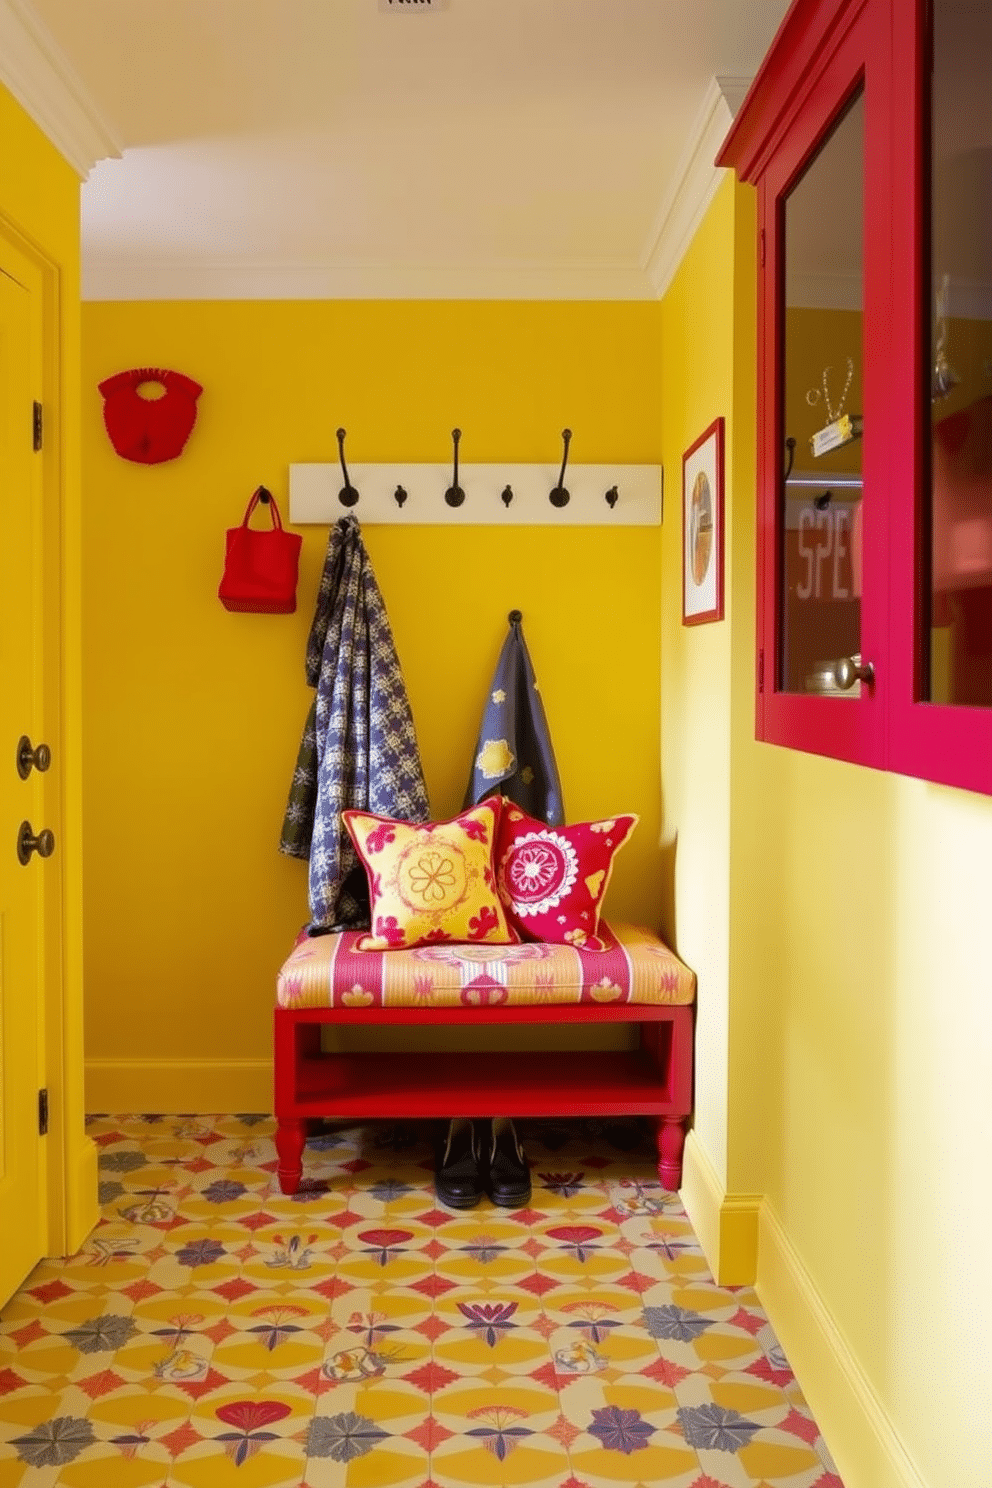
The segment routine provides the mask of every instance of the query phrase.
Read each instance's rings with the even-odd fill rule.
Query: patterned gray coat
[[[290,792],[279,849],[283,854],[308,859],[311,930],[368,924],[368,898],[364,870],[341,820],[342,811],[351,807],[416,823],[428,819],[429,805],[410,707],[384,605],[355,516],[351,515],[341,518],[331,530],[306,656],[306,679],[317,691],[306,722]]]

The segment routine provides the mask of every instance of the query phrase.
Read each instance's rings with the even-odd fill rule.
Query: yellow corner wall
[[[56,756],[47,790],[59,791],[60,838],[56,871],[60,871],[63,919],[54,961],[61,960],[61,986],[48,986],[46,997],[45,1044],[51,1111],[48,1151],[48,1226],[50,1254],[72,1252],[97,1220],[96,1150],[84,1131],[82,954],[81,721],[79,461],[79,181],[72,169],[4,87],[0,86],[0,234],[38,267],[43,285],[46,516],[57,514],[46,576],[46,596],[61,662],[57,676],[46,675],[45,714]]]
[[[663,300],[660,351],[666,373],[662,421],[669,515],[663,534],[662,587],[663,839],[667,871],[666,936],[698,976],[694,1129],[722,1181],[726,1176],[729,985],[730,794],[730,618],[734,604],[732,570],[725,564],[725,621],[686,627],[682,625],[682,455],[718,416],[725,420],[725,484],[728,512],[732,484],[734,325],[734,189],[729,177],[721,188]]]
[[[695,1128],[687,1150],[687,1196],[713,1266],[726,1280],[744,1280],[742,1261],[755,1267],[759,1293],[849,1488],[986,1488],[992,1476],[986,1356],[992,1313],[984,1266],[992,1215],[992,1126],[987,1082],[992,1060],[992,1006],[987,931],[992,835],[992,800],[754,742],[754,378],[754,246],[752,193],[724,183],[662,305],[666,465],[719,412],[728,416],[728,620],[706,634],[682,629],[674,587],[679,550],[673,525],[664,534],[662,667],[665,840],[676,840],[673,915],[680,952],[700,971]],[[686,387],[681,411],[671,393],[676,368]],[[706,942],[706,907],[714,909],[712,937]]]
[[[462,428],[461,461],[558,461],[562,427],[571,427],[574,462],[661,462],[659,305],[645,304],[227,302],[83,305],[86,940],[88,1088],[92,1109],[267,1109],[274,975],[307,911],[305,865],[279,856],[275,848],[309,698],[302,663],[328,529],[305,528],[297,613],[287,618],[228,614],[217,601],[225,529],[238,523],[254,486],[269,485],[288,516],[288,463],[336,459],[335,428],[345,426],[351,462],[446,461],[452,427]],[[519,608],[555,743],[569,818],[636,810],[641,823],[617,862],[606,910],[659,925],[661,917],[659,738],[660,536],[659,529],[555,526],[551,506],[547,528],[367,527],[364,536],[389,613],[412,704],[435,816],[460,810],[484,699],[512,608]],[[197,424],[181,459],[151,467],[117,458],[103,429],[99,381],[133,365],[182,370],[204,385]]]

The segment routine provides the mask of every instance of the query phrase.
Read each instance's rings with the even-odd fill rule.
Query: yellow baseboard
[[[926,1483],[899,1436],[878,1395],[848,1345],[774,1211],[765,1200],[760,1205],[757,1294],[831,1452],[845,1488],[928,1488]]]
[[[250,1112],[271,1112],[273,1096],[272,1063],[268,1060],[126,1060],[89,1060],[86,1065],[86,1109],[90,1112],[123,1113],[200,1114]]]
[[[705,1149],[691,1130],[686,1140],[680,1196],[714,1277],[720,1285],[752,1285],[757,1273],[758,1225],[761,1196],[749,1194],[727,1194]]]
[[[83,1137],[71,1154],[71,1164],[66,1176],[65,1226],[54,1249],[55,1253],[72,1254],[79,1250],[83,1242],[99,1221],[100,1211],[98,1200],[98,1155],[96,1145],[89,1137]]]

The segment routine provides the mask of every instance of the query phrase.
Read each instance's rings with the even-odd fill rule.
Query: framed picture
[[[683,624],[690,625],[723,619],[724,598],[724,419],[718,417],[683,455]]]

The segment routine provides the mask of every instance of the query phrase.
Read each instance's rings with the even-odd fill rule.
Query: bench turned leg
[[[283,1194],[292,1195],[297,1191],[302,1174],[302,1158],[307,1136],[307,1123],[302,1120],[279,1118],[276,1132],[275,1141],[279,1161],[277,1172],[280,1188]]]
[[[683,1118],[659,1117],[656,1136],[659,1159],[658,1164],[659,1177],[662,1185],[666,1190],[676,1191],[680,1188],[682,1180],[682,1159],[685,1136]]]

